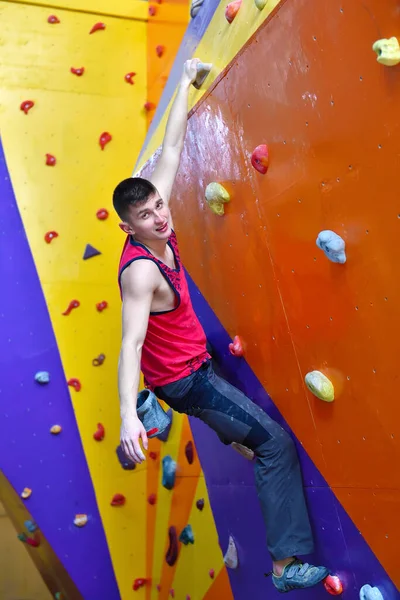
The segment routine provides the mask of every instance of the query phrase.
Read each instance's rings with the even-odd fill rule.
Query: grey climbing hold
[[[84,260],[86,260],[93,257],[101,254],[101,252],[89,244],[87,244],[84,252],[83,259]]]
[[[224,558],[224,562],[227,567],[231,569],[237,569],[239,563],[238,558],[238,554],[235,542],[232,536],[229,536],[228,548],[225,554]]]
[[[324,230],[319,233],[316,241],[316,245],[323,251],[328,259],[335,263],[345,264],[346,260],[345,247],[345,242],[339,235],[334,232],[330,230]]]
[[[193,544],[194,544],[194,536],[192,528],[190,524],[188,524],[182,531],[179,537],[179,541],[181,541],[184,545]]]
[[[190,14],[193,19],[198,13],[204,1],[205,0],[192,0]]]
[[[362,586],[360,590],[359,595],[360,600],[383,600],[383,596],[378,587],[373,587],[368,584],[366,584]]]
[[[162,463],[162,486],[169,490],[172,490],[175,484],[175,480],[177,464],[172,458],[172,457],[168,455],[163,458]]]
[[[194,80],[193,85],[196,89],[200,89],[205,80],[208,76],[212,68],[212,63],[205,63],[199,62],[197,65],[197,75],[195,81]]]
[[[35,380],[36,382],[41,384],[45,384],[49,383],[50,379],[50,374],[46,371],[38,371],[35,376]]]
[[[155,436],[162,441],[167,442],[172,425],[173,419],[173,412],[171,408],[166,412],[166,414],[170,421],[168,426],[162,431]]]

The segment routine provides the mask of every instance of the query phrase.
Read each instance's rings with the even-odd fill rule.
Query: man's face
[[[161,240],[168,239],[171,234],[170,221],[170,212],[168,206],[157,193],[149,198],[147,202],[139,207],[131,207],[129,217],[125,222],[119,225],[126,233],[134,235],[139,240]]]

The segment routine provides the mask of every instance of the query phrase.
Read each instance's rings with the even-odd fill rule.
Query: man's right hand
[[[138,464],[142,463],[145,459],[140,443],[140,437],[143,445],[146,451],[148,448],[148,438],[144,426],[136,414],[135,416],[126,417],[122,420],[121,427],[121,446],[126,455],[133,461]]]

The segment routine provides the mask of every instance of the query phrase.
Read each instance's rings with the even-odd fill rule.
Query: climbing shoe
[[[278,576],[271,572],[273,584],[279,592],[284,593],[297,589],[302,589],[312,587],[319,583],[329,575],[329,571],[326,567],[320,566],[315,566],[303,562],[296,558],[293,561],[284,567],[282,574]]]

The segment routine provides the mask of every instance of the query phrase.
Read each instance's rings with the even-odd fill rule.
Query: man
[[[148,450],[146,431],[136,412],[137,391],[141,369],[146,385],[175,410],[201,419],[213,429],[224,442],[242,444],[254,452],[256,459],[255,465],[256,485],[266,526],[268,547],[273,563],[272,579],[275,586],[281,592],[314,586],[330,574],[325,567],[314,567],[297,559],[296,554],[310,554],[313,549],[313,539],[303,493],[301,472],[293,442],[287,433],[262,410],[238,390],[214,373],[206,343],[206,336],[193,310],[179,253],[168,203],[178,168],[186,131],[189,88],[196,77],[198,58],[185,62],[182,78],[168,120],[161,154],[150,180],[131,178],[122,181],[115,189],[113,199],[114,206],[122,221],[119,226],[128,235],[121,257],[119,276],[123,305],[123,334],[119,365],[119,391],[121,406],[121,444],[124,451],[136,464],[146,460],[139,441]]]

